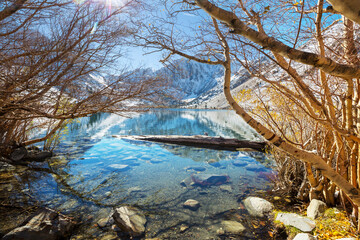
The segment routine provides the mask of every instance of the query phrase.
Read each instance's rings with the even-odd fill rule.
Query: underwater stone
[[[146,218],[144,214],[138,209],[134,207],[128,206],[124,206],[122,207],[116,208],[112,216],[115,222],[115,223],[118,227],[132,236],[140,236],[144,234],[145,230]]]
[[[232,234],[241,234],[244,230],[245,232],[245,227],[240,223],[236,221],[222,221],[221,224],[222,225],[225,232],[225,233]]]
[[[112,164],[108,166],[111,168],[113,168],[119,170],[128,170],[130,167],[128,165],[120,164]]]
[[[192,171],[190,170],[197,171],[201,172],[206,170],[206,168],[205,167],[197,166],[188,166],[190,167],[186,167],[185,170],[188,171]]]
[[[255,172],[266,171],[267,169],[263,166],[261,165],[252,164],[245,166],[245,168],[246,170]]]
[[[191,188],[194,183],[193,182],[191,178],[192,177],[188,177],[186,178],[180,182],[180,185],[184,187]]]
[[[210,163],[208,164],[214,167],[222,167],[222,166],[219,162],[213,162],[215,163]]]
[[[189,199],[187,200],[183,203],[183,207],[195,211],[200,207],[200,203],[197,201],[193,199]]]
[[[239,167],[243,167],[247,165],[248,165],[248,163],[241,160],[235,160],[235,162],[234,160],[232,164],[235,166]]]
[[[138,186],[133,186],[135,187],[130,187],[127,191],[129,195],[133,193],[140,192],[143,190]]]
[[[205,174],[195,174],[191,176],[192,181],[196,184],[201,186],[205,186],[220,185],[229,182],[230,177],[227,175],[206,174]]]
[[[103,228],[105,228],[108,224],[109,226],[109,219],[107,218],[101,218],[97,223],[98,227]]]
[[[154,164],[161,163],[163,162],[163,160],[157,159],[151,159],[150,162]]]
[[[188,228],[189,230],[189,226],[188,226],[184,224],[183,223],[180,227],[180,232],[185,232]]]
[[[224,185],[220,186],[220,188],[221,192],[222,191],[231,193],[232,191],[232,187],[229,185]]]

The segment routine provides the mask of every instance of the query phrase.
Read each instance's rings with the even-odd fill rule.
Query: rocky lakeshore
[[[122,160],[118,160],[119,141],[111,137],[106,146],[114,144],[117,152],[103,152],[104,146],[98,147],[102,157],[94,159],[94,154],[84,154],[84,149],[94,149],[92,143],[87,139],[81,147],[74,147],[75,143],[69,143],[70,151],[64,154],[58,154],[54,156],[43,154],[37,148],[16,150],[11,159],[0,162],[0,193],[1,201],[0,236],[4,239],[90,239],[108,240],[113,239],[274,239],[333,239],[356,236],[345,216],[339,221],[340,210],[329,208],[321,202],[313,201],[306,211],[307,204],[298,202],[290,196],[282,195],[272,191],[272,184],[268,181],[274,174],[271,170],[271,162],[260,152],[219,152],[212,150],[191,149],[195,161],[176,157],[182,152],[178,149],[190,150],[189,148],[169,146],[166,151],[155,147],[156,156],[148,151],[155,145],[140,143],[131,153],[123,152]],[[340,229],[332,232],[325,225],[326,220],[331,227],[330,221],[347,223]],[[124,184],[125,179],[130,180],[128,184]],[[143,146],[150,147],[142,151]],[[34,155],[41,156],[34,160]],[[111,159],[106,165],[107,158]],[[218,158],[213,157],[216,153]]]
[[[76,214],[76,208],[63,214],[56,210],[32,205],[32,211],[28,211],[28,216],[11,227],[6,229],[1,229],[2,239],[87,239],[92,234],[99,240],[120,239],[168,239],[175,236],[185,239],[225,239],[233,238],[243,239],[293,239],[297,240],[310,239],[325,239],[324,220],[338,223],[339,210],[332,208],[328,209],[325,203],[318,200],[312,200],[308,206],[305,215],[304,204],[300,206],[304,207],[300,212],[298,207],[296,211],[290,212],[301,205],[289,196],[278,196],[268,191],[257,191],[247,187],[248,196],[237,195],[237,208],[228,208],[224,205],[224,211],[220,211],[215,215],[205,220],[202,228],[190,221],[176,222],[166,231],[154,231],[152,223],[156,217],[158,222],[171,221],[172,213],[154,214],[155,209],[124,204],[110,208],[103,208],[102,214],[84,217]],[[231,197],[234,187],[229,176],[225,175],[204,173],[206,168],[192,166],[184,168],[191,176],[178,184],[187,192],[196,190],[199,194],[194,199],[190,198],[185,194],[183,198],[176,201],[182,211],[183,216],[188,216],[195,219],[202,216],[202,210],[206,212],[209,205],[206,199],[215,199],[219,194]],[[4,183],[4,176],[11,173],[22,174],[16,169],[20,167],[1,161],[2,187]],[[339,239],[343,237],[349,239],[356,239],[350,228],[331,233],[332,237],[327,239]],[[129,196],[143,192],[143,188],[135,187],[127,190]],[[109,192],[102,197],[108,198],[113,193]],[[87,231],[80,230],[87,226],[91,227]],[[63,158],[52,157],[59,162]],[[216,190],[217,195],[212,195],[212,190]],[[23,205],[23,210],[30,206]],[[3,212],[7,207],[1,206]],[[234,162],[235,167],[240,163]],[[4,192],[10,190],[2,188]],[[22,172],[27,172],[23,168]]]

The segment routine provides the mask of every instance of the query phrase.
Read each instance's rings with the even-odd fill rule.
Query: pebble
[[[190,227],[188,226],[184,224],[183,223],[180,227],[180,232],[184,232]]]
[[[231,193],[232,192],[232,188],[231,185],[222,185],[221,187],[220,185],[220,190],[224,192],[228,192]]]
[[[183,203],[183,207],[195,211],[200,207],[200,203],[197,201],[193,199],[189,199],[187,200]]]
[[[102,228],[106,227],[106,226],[108,222],[108,218],[101,218],[97,223],[98,227]]]

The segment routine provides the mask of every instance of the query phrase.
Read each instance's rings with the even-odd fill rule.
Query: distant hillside
[[[246,70],[241,69],[232,77],[232,92],[234,96],[243,89],[261,90],[269,84],[255,77],[250,77]],[[324,33],[324,40],[330,54],[337,54],[341,55],[341,50],[342,48],[339,40],[343,31],[343,23],[337,23],[328,28]],[[200,96],[196,106],[199,108],[230,108],[222,92],[214,88],[213,91],[216,94],[209,94],[208,98]],[[261,63],[264,67],[262,74],[270,80],[282,81],[289,77],[276,63],[264,58]],[[314,67],[309,66],[293,61],[292,63],[292,67],[297,70],[298,74],[302,77],[304,82],[315,89],[317,88],[312,79],[312,74],[314,70]],[[314,38],[304,44],[300,49],[309,52],[317,52],[317,42]],[[218,88],[222,89],[222,85]]]

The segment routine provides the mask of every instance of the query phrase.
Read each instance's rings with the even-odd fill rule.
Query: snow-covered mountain
[[[221,80],[223,73],[222,67],[220,66],[209,65],[183,59],[180,59],[173,63],[171,66],[162,68],[154,74],[159,75],[169,80],[170,85],[174,90],[179,92],[180,99],[186,102],[198,98],[203,94],[208,92],[218,85]]]
[[[167,66],[155,71],[149,68],[137,69],[128,74],[132,78],[157,77],[161,77],[164,83],[167,87],[167,94],[173,96],[173,99],[169,99],[168,104],[172,106],[196,107],[203,108],[227,108],[228,105],[223,94],[223,69],[221,65],[210,65],[184,59],[177,59]],[[255,77],[251,77],[247,70],[242,67],[237,66],[233,66],[234,72],[231,82],[231,88],[235,94],[242,89],[255,88],[267,84]],[[284,78],[284,74],[281,68],[267,59],[264,58],[255,60],[257,65],[262,65],[264,73],[269,79],[278,80]],[[326,29],[325,44],[335,49],[339,44],[336,37],[342,32],[343,24],[336,24]],[[302,76],[307,76],[311,70],[311,67],[293,61],[292,66],[297,69],[298,73]],[[317,45],[315,40],[310,40],[300,48],[305,51],[314,52]],[[100,86],[107,83],[107,79],[99,76],[90,76],[92,84]]]
[[[132,73],[134,78],[139,77],[160,77],[164,79],[163,81],[167,84],[168,92],[175,98],[169,105],[185,105],[190,107],[194,107],[200,103],[205,101],[217,95],[222,92],[223,78],[223,67],[220,65],[211,65],[199,63],[194,61],[190,61],[186,59],[180,59],[175,61],[170,65],[155,71],[149,68],[143,69],[139,69]],[[234,75],[231,88],[234,88],[238,86],[249,79],[249,73],[244,69],[242,68]]]

